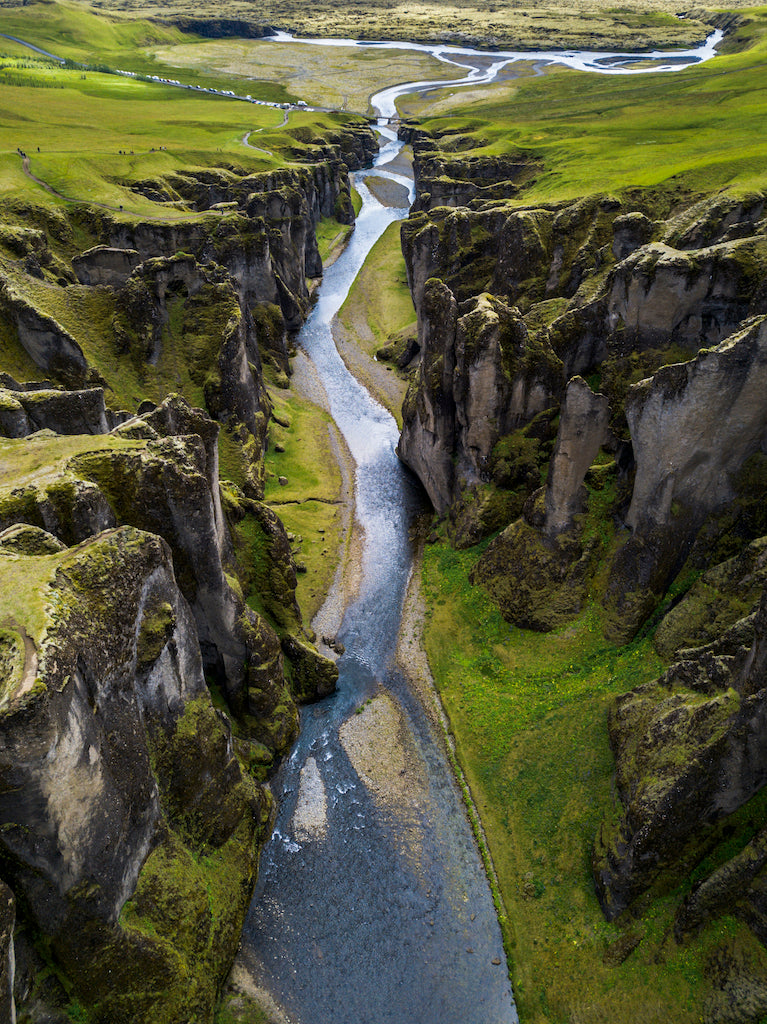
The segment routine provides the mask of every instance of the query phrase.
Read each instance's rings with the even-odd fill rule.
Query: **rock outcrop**
[[[141,261],[139,253],[135,250],[116,248],[103,245],[98,245],[73,258],[73,268],[80,283],[89,286],[102,285],[121,288]]]
[[[559,427],[545,487],[535,491],[525,504],[522,517],[509,525],[490,544],[471,572],[472,582],[482,585],[495,601],[504,617],[518,625],[542,631],[550,630],[580,611],[586,599],[589,580],[600,547],[594,537],[584,541],[580,514],[588,509],[588,496],[584,482],[588,470],[602,446],[608,439],[608,405],[604,396],[594,394],[582,378],[576,377],[569,382],[562,406]],[[592,477],[592,487],[603,488],[606,482],[596,472]]]
[[[594,850],[594,870],[599,897],[609,919],[618,915],[664,871],[673,877],[683,875],[716,839],[715,825],[744,804],[767,783],[767,693],[764,670],[767,645],[767,597],[763,596],[757,615],[739,621],[711,645],[681,652],[682,657],[656,683],[644,685],[616,700],[609,717],[610,738],[616,757],[616,777],[622,814],[615,825],[603,825]],[[685,912],[690,921],[700,915],[688,906]]]
[[[642,246],[618,264],[613,273],[607,297],[607,324],[611,333],[622,331],[620,342],[626,351],[668,348],[672,342],[690,350],[714,346],[736,330],[747,316],[767,312],[767,291],[760,287],[767,259],[767,238],[725,242],[692,251],[677,250],[661,243]]]
[[[585,506],[577,490],[601,448],[601,466],[594,468],[593,484],[608,482],[599,503],[603,539],[625,524],[632,532],[615,557],[607,594],[610,636],[623,641],[636,633],[685,561],[703,524],[734,499],[734,477],[763,444],[765,425],[761,408],[761,319],[767,310],[767,259],[762,196],[736,201],[719,198],[671,212],[635,192],[627,206],[620,197],[598,196],[549,207],[474,202],[460,208],[434,208],[429,195],[402,228],[402,246],[419,324],[418,344],[424,358],[405,401],[400,456],[421,478],[439,515],[447,519],[456,544],[508,526],[475,570],[513,621],[529,625],[552,620],[532,610],[527,585],[517,588],[521,573],[509,568],[521,557],[540,585],[553,574],[564,585],[575,571],[581,595],[587,583],[582,545],[573,543],[574,518]],[[486,294],[517,313],[518,351],[527,350],[528,368],[522,375],[501,360],[502,372],[488,373],[489,347],[481,371],[460,353],[466,313]],[[543,410],[562,411],[566,383],[579,375],[593,382],[609,405],[593,438],[561,435],[556,460],[522,430]],[[434,170],[472,163],[454,154],[461,140],[424,138],[409,128],[424,165]],[[544,497],[534,497],[544,473],[548,481]],[[560,549],[552,564],[554,537]]]
[[[217,427],[207,416],[173,397],[157,409],[119,428],[116,437],[129,439],[99,446],[72,456],[39,487],[18,488],[0,499],[0,528],[23,522],[45,529],[66,544],[76,544],[118,524],[127,524],[163,537],[171,547],[179,587],[192,608],[206,671],[218,680],[233,711],[246,723],[250,735],[274,751],[283,752],[295,736],[299,722],[296,707],[285,676],[282,652],[295,658],[296,698],[306,700],[328,695],[334,688],[337,671],[333,663],[321,657],[301,636],[301,616],[295,601],[296,577],[284,528],[274,514],[254,501],[249,507],[263,525],[268,563],[280,567],[279,594],[266,587],[266,600],[280,633],[247,606],[230,581],[236,569],[232,543],[221,505],[218,476]]]
[[[699,528],[709,514],[727,505],[734,497],[733,478],[749,457],[763,449],[767,438],[767,408],[763,399],[767,382],[767,319],[762,317],[715,348],[701,352],[692,362],[663,367],[651,378],[632,387],[625,404],[636,465],[636,474],[626,522],[633,532],[613,561],[606,599],[614,616],[613,630],[618,637],[631,636],[648,615],[686,558]]]
[[[236,950],[241,916],[255,877],[257,850],[255,842],[269,816],[269,799],[238,768],[227,723],[213,710],[205,683],[193,616],[175,582],[170,550],[160,538],[124,527],[54,554],[22,555],[0,548],[3,590],[16,590],[15,614],[3,624],[3,662],[11,651],[10,673],[5,673],[0,720],[0,822],[3,874],[24,906],[25,921],[47,940],[53,955],[97,1020],[145,1021],[149,1012],[177,1024],[211,1012],[217,988]],[[212,868],[222,858],[230,866],[223,875]],[[212,904],[206,889],[212,884],[217,892]]]
[[[560,384],[558,360],[550,350],[532,344],[519,312],[487,294],[459,306],[450,290],[438,280],[427,281],[419,308],[419,344],[422,355],[417,377],[409,390],[403,408],[403,431],[398,451],[403,461],[418,473],[437,511],[442,515],[468,485],[488,478],[488,461],[497,440],[550,406]]]
[[[103,388],[93,388],[74,391],[42,387],[22,390],[18,387],[11,389],[0,387],[0,436],[12,438],[23,437],[39,430],[50,430],[59,434],[104,434],[114,425],[114,416],[106,409]]]
[[[585,509],[586,495],[583,483],[589,468],[596,458],[601,448],[608,441],[609,407],[604,395],[595,395],[583,378],[575,377],[569,381],[561,408],[560,425],[554,450],[550,464],[545,493],[545,516],[543,531],[545,537],[551,540],[574,525],[574,516]]]
[[[36,366],[46,373],[53,374],[62,382],[72,387],[81,387],[89,381],[89,366],[80,344],[68,331],[51,316],[41,311],[8,280],[0,278],[0,313],[13,327],[21,344]]]

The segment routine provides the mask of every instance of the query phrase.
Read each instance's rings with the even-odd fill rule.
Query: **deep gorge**
[[[416,202],[402,225],[402,248],[417,324],[378,356],[410,376],[400,438],[391,418],[345,373],[326,326],[374,238],[366,204],[345,251],[309,296],[323,269],[318,239],[323,223],[348,228],[378,143],[365,120],[295,135],[290,166],[258,173],[232,163],[142,177],[133,194],[176,213],[165,220],[81,205],[63,210],[16,199],[3,204],[0,305],[6,362],[1,368],[0,563],[3,575],[2,836],[4,1006],[22,1021],[210,1021],[224,1012],[255,1020],[258,989],[296,1020],[515,1020],[504,945],[524,1020],[576,1019],[576,1003],[536,1009],[528,934],[549,945],[547,905],[556,913],[562,873],[536,845],[509,871],[508,851],[488,840],[499,867],[503,934],[436,725],[408,681],[408,654],[393,659],[410,563],[409,520],[420,513],[428,653],[445,602],[481,593],[504,649],[565,639],[588,623],[595,665],[639,663],[640,684],[614,666],[600,706],[615,759],[615,801],[597,805],[588,841],[588,891],[605,922],[571,944],[594,944],[602,969],[628,985],[638,964],[703,943],[706,1021],[760,1020],[763,1001],[762,791],[764,398],[764,196],[638,189],[527,203],[546,161],[528,154],[474,155],[471,131],[406,118],[398,134],[413,151]],[[298,329],[298,345],[315,365],[356,467],[361,572],[344,620],[317,637],[295,598],[304,542],[275,515],[276,454],[302,419],[285,410]],[[499,763],[472,759],[468,704],[435,668],[435,678],[482,818],[499,777]],[[437,517],[424,527],[425,498],[397,463],[394,448],[421,480]],[[658,905],[667,925],[660,939],[651,930]],[[471,583],[448,575],[463,557]],[[508,682],[497,667],[500,717]],[[565,699],[539,716],[548,729]],[[382,224],[408,212],[379,209]]]

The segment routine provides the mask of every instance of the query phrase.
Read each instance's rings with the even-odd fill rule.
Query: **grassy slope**
[[[415,313],[407,284],[405,264],[400,245],[400,225],[397,221],[389,226],[374,247],[354,283],[347,298],[339,311],[339,318],[346,327],[364,334],[361,339],[361,347],[371,358],[385,344],[390,335],[415,322]]]
[[[602,819],[611,813],[613,761],[607,737],[606,710],[612,696],[659,675],[662,665],[646,638],[619,650],[602,639],[598,606],[592,606],[575,622],[549,635],[510,628],[481,590],[468,584],[468,573],[478,552],[456,552],[441,542],[426,549],[423,574],[428,610],[426,648],[456,742],[457,753],[477,804],[494,862],[507,915],[504,930],[510,957],[515,995],[523,1024],[632,1024],[640,1019],[654,1024],[699,1022],[710,990],[705,967],[712,948],[724,940],[764,965],[767,958],[743,924],[727,919],[705,929],[696,939],[679,948],[667,935],[681,891],[689,889],[690,881],[637,907],[635,916],[616,925],[605,922],[594,893],[590,867],[591,843]],[[607,966],[603,959],[610,946],[628,931],[642,937],[641,945],[622,966]],[[753,804],[765,805],[758,797],[734,821],[742,844]]]
[[[329,591],[340,555],[340,531],[342,524],[342,511],[338,503],[342,478],[331,451],[329,431],[332,427],[330,417],[316,406],[292,392],[274,390],[272,394],[276,415],[269,427],[270,448],[266,458],[267,475],[265,496],[294,537],[292,548],[296,562],[307,569],[298,575],[297,597],[306,621],[310,622]],[[285,450],[277,453],[275,445]],[[280,477],[288,481],[280,485]]]
[[[710,191],[730,187],[744,192],[764,185],[767,162],[767,140],[762,130],[767,112],[767,8],[750,11],[750,23],[736,33],[740,44],[749,46],[744,51],[725,55],[685,72],[628,76],[605,76],[557,68],[542,76],[496,85],[480,100],[465,106],[460,92],[431,94],[428,105],[410,101],[404,105],[408,113],[422,114],[424,126],[435,131],[463,129],[477,140],[476,148],[465,150],[466,155],[528,152],[543,160],[546,169],[519,198],[524,203],[568,199],[590,193],[635,187]]]
[[[124,207],[127,215],[173,218],[174,210],[156,206],[130,188],[131,182],[190,167],[234,165],[245,170],[266,170],[281,163],[277,147],[292,145],[293,139],[270,131],[282,122],[282,111],[115,76],[43,66],[27,61],[25,67],[12,66],[0,71],[0,109],[5,113],[0,122],[0,193],[6,198],[26,197],[39,204],[57,206],[60,201],[24,176],[17,146],[30,156],[32,173],[69,199]],[[252,129],[265,129],[274,156],[241,145],[243,136]],[[297,114],[289,121],[292,128],[306,121],[311,115]],[[312,120],[322,122],[322,114]]]

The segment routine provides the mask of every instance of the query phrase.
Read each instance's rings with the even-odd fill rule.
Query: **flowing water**
[[[395,456],[398,433],[395,421],[347,371],[335,348],[330,325],[371,247],[389,223],[404,217],[408,210],[382,207],[363,184],[370,170],[353,175],[364,202],[350,244],[324,276],[320,296],[299,338],[322,378],[333,415],[356,461],[356,517],[364,532],[362,582],[358,599],[348,609],[338,635],[345,645],[337,695],[303,710],[300,739],[275,781],[280,812],[272,840],[263,853],[258,885],[244,932],[245,958],[252,976],[293,1019],[304,1024],[504,1024],[517,1020],[494,906],[460,795],[428,718],[392,664],[411,561],[409,527],[414,515],[423,508],[421,490]],[[386,164],[400,147],[392,131],[382,125],[384,141],[377,163]]]
[[[383,207],[365,186],[366,171],[352,175],[364,202],[350,244],[324,276],[318,300],[298,340],[315,365],[326,390],[332,412],[356,463],[356,516],[365,536],[360,596],[347,610],[338,637],[345,644],[337,694],[303,710],[301,736],[274,782],[279,812],[273,837],[263,852],[258,884],[244,930],[240,963],[296,1024],[513,1024],[517,1019],[497,918],[478,851],[438,734],[393,663],[402,606],[411,565],[409,526],[422,507],[422,492],[395,456],[398,433],[394,420],[347,371],[333,343],[331,323],[373,244],[392,221],[402,219],[409,211]],[[486,54],[458,47],[422,47],[467,72],[459,85],[490,81],[512,60],[558,61],[602,72],[624,70],[638,56],[599,54]],[[404,93],[446,87],[444,81],[412,83],[383,91],[371,100],[381,115],[383,142],[376,172],[412,187],[412,183],[379,167],[393,158],[400,145],[384,122],[395,113],[395,99]],[[673,70],[711,55],[713,41],[681,56],[656,55],[656,69]],[[339,44],[338,40],[300,40],[310,45]]]

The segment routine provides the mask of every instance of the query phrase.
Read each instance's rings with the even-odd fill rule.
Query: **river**
[[[300,739],[273,782],[279,808],[274,834],[263,852],[258,883],[245,925],[238,966],[293,1024],[513,1024],[518,1020],[499,926],[484,869],[438,732],[394,662],[403,601],[412,564],[409,528],[424,502],[420,488],[395,457],[398,431],[394,420],[346,370],[332,338],[331,323],[371,248],[390,222],[404,218],[409,210],[383,207],[364,185],[369,169],[352,175],[364,203],[348,247],[324,276],[318,300],[299,337],[299,345],[312,361],[327,392],[330,410],[354,458],[356,519],[365,543],[359,596],[346,611],[338,636],[347,649],[339,661],[338,693],[303,710]],[[491,81],[511,60],[557,60],[606,73],[648,55],[488,54],[457,47],[421,47],[467,73],[452,86]],[[399,94],[446,86],[444,81],[398,85],[373,96],[383,142],[374,172],[406,182],[382,168],[401,147],[387,123]],[[667,54],[655,55],[656,69],[673,70],[712,55],[714,42],[672,61]],[[339,40],[300,40],[308,45],[339,44]]]

